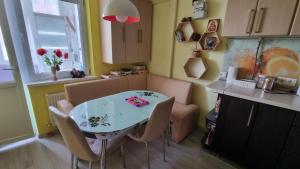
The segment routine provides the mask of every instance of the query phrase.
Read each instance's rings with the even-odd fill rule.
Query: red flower
[[[64,59],[68,59],[69,58],[69,54],[68,53],[64,53]]]
[[[45,55],[47,52],[48,51],[43,48],[39,48],[38,50],[37,48],[37,54],[41,56]]]
[[[54,50],[55,55],[60,58],[63,56],[61,55],[63,55],[61,50],[59,49],[55,49],[57,50]]]

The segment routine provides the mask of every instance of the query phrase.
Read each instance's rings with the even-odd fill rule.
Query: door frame
[[[0,88],[16,87],[16,90],[18,98],[17,102],[19,102],[21,108],[24,112],[26,117],[29,124],[27,125],[30,127],[27,133],[24,133],[23,135],[13,138],[8,139],[1,143],[0,144],[0,145],[17,141],[34,136],[33,128],[28,107],[26,101],[25,93],[24,89],[23,84],[19,70],[17,59],[12,39],[10,30],[7,16],[5,6],[5,2],[1,0],[0,3],[0,16],[1,28],[3,35],[4,41],[8,56],[10,65],[14,70],[12,71],[15,82],[4,83],[2,86],[0,83]]]

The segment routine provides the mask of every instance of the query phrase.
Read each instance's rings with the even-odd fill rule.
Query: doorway
[[[26,105],[24,92],[16,57],[10,32],[7,17],[4,6],[4,2],[0,0],[0,146],[9,143],[33,136],[33,131],[27,107]]]

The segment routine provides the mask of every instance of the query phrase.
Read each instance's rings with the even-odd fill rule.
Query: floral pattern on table
[[[108,120],[108,115],[106,114],[103,116],[93,116],[88,119],[88,122],[85,121],[80,124],[81,127],[87,127],[89,125],[91,127],[97,127],[98,125],[107,126],[111,126],[111,124],[107,122]]]
[[[151,97],[152,96],[156,98],[160,97],[153,92],[149,91],[142,91],[144,92],[141,91],[139,92],[135,92],[141,96],[150,96]]]

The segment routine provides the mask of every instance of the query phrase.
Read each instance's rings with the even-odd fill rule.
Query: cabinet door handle
[[[137,33],[137,43],[140,43],[140,30],[138,28]]]
[[[140,29],[140,43],[143,43],[143,31],[144,30]]]
[[[126,41],[126,35],[125,32],[126,34],[125,30],[125,26],[123,24],[122,31],[122,37],[124,44]]]
[[[262,21],[263,21],[266,9],[267,8],[260,8],[259,12],[258,13],[258,19],[256,24],[255,33],[257,33],[261,32],[262,26]]]
[[[253,115],[255,105],[253,104],[251,108],[251,109],[248,120],[247,125],[247,127],[249,127],[251,123]]]
[[[247,24],[246,33],[251,33],[252,30],[255,17],[256,10],[255,9],[251,9],[249,13],[248,23]]]

